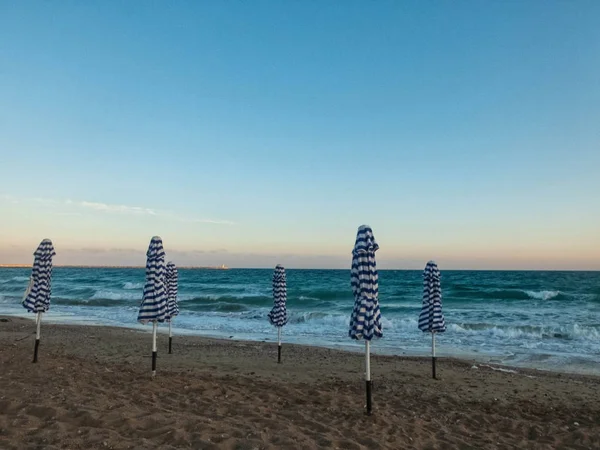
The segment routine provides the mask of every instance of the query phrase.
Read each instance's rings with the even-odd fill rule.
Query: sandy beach
[[[167,354],[167,335],[159,335],[158,375],[153,380],[150,375],[151,334],[128,329],[43,324],[39,364],[31,364],[34,339],[34,321],[14,317],[2,317],[0,327],[0,449],[81,449],[85,448],[142,449],[308,449],[319,448],[356,449],[421,449],[570,448],[577,449],[600,448],[600,377],[571,375],[485,366],[469,361],[442,359],[438,362],[439,380],[431,380],[429,359],[373,356],[374,416],[364,416],[363,355],[312,347],[284,345],[282,365],[276,363],[276,346],[266,343],[219,340],[197,337],[175,337],[174,354]]]

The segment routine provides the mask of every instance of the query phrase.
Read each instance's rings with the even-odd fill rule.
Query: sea
[[[552,271],[442,271],[443,310],[448,331],[436,335],[436,354],[441,357],[448,356],[471,359],[483,363],[569,372],[600,374],[600,272]],[[173,321],[174,333],[256,341],[277,341],[276,329],[266,319],[272,305],[272,269],[231,269],[227,270],[179,269],[179,297],[180,315]],[[145,276],[144,268],[69,268],[55,267],[53,271],[51,308],[43,321],[151,329],[136,322]],[[287,282],[289,323],[283,328],[283,342],[361,351],[364,344],[348,338],[348,326],[354,300],[350,286],[350,270],[293,270],[287,270]],[[418,330],[417,323],[422,301],[422,271],[380,270],[379,288],[384,336],[371,344],[372,353],[415,356],[431,355],[431,335]],[[0,273],[0,314],[34,317],[23,309],[21,302],[32,269],[25,268],[1,268]],[[167,325],[160,325],[159,329],[166,330]]]

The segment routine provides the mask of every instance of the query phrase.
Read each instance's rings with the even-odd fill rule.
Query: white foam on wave
[[[15,276],[13,277],[8,279],[2,280],[0,280],[0,284],[3,284],[11,282],[11,281],[24,282],[29,280],[29,278],[25,276]]]
[[[470,328],[462,326],[458,324],[449,324],[448,329],[455,333],[470,335],[486,335],[499,338],[542,338],[542,332],[526,331],[517,328],[509,327],[505,327],[501,328],[496,326],[492,326],[479,328]]]
[[[324,312],[289,312],[289,319],[291,324],[311,324],[312,326],[319,325],[324,325],[333,326],[346,324],[349,320],[349,316],[338,314],[331,314]]]
[[[135,290],[142,289],[143,287],[143,283],[137,283],[129,282],[125,282],[123,285],[123,289],[126,290]]]
[[[600,330],[596,327],[587,326],[583,326],[575,324],[570,327],[568,331],[574,335],[574,336],[581,337],[591,340],[598,341],[600,338]]]
[[[92,299],[97,299],[120,300],[141,300],[140,292],[118,292],[107,290],[97,290],[91,298]]]
[[[350,313],[346,314],[333,314],[321,311],[319,312],[297,312],[288,310],[290,322],[293,326],[300,325],[314,327],[318,327],[323,326],[327,328],[332,327],[340,329],[349,327],[350,317]],[[383,315],[382,320],[382,326],[384,330],[405,333],[413,333],[418,334],[422,333],[418,329],[418,321],[413,318],[406,318],[402,319],[398,318],[389,319]],[[264,316],[260,315],[255,318],[261,318]]]
[[[543,327],[521,326],[492,326],[471,328],[466,325],[462,326],[458,324],[449,324],[449,330],[455,333],[475,336],[480,335],[503,339],[534,339],[536,343],[541,339],[578,339],[588,341],[596,341],[600,339],[600,328],[596,326],[590,326],[574,324],[563,326],[549,326]]]
[[[538,291],[532,291],[528,290],[524,292],[531,298],[541,300],[549,300],[556,297],[560,295],[560,291],[552,291],[548,290]]]

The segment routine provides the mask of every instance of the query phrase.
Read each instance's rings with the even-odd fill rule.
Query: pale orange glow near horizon
[[[286,219],[268,226],[251,219],[230,223],[199,223],[168,215],[160,216],[140,212],[135,208],[108,205],[88,207],[89,202],[70,203],[42,200],[17,202],[12,196],[10,201],[0,199],[0,209],[4,225],[0,241],[0,264],[29,264],[34,250],[43,238],[52,238],[57,252],[56,263],[68,265],[143,265],[145,252],[151,237],[157,234],[163,238],[166,250],[184,265],[227,265],[231,267],[269,267],[281,262],[290,267],[344,268],[348,266],[357,228],[360,222],[354,223],[341,218],[324,223],[295,223]],[[476,221],[462,223],[456,220],[392,222],[379,213],[378,219],[369,222],[381,247],[377,255],[380,268],[399,269],[419,269],[432,258],[448,269],[537,269],[600,270],[600,237],[591,221],[571,221],[567,224],[531,218],[518,224],[481,218]]]

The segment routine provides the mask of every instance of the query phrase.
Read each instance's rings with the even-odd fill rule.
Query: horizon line
[[[492,269],[480,268],[454,268],[452,269],[443,269],[444,272],[455,271],[506,272],[600,272],[600,269],[524,269],[496,268]],[[269,266],[255,267],[230,267],[225,265],[217,266],[201,266],[188,265],[184,266],[177,266],[177,269],[186,270],[271,270],[274,268]],[[145,269],[145,265],[83,265],[61,264],[52,266],[55,268],[78,268],[101,269]],[[0,269],[20,269],[32,268],[33,264],[0,264]],[[328,268],[318,267],[310,268],[286,267],[286,270],[350,270],[350,267],[346,268]],[[424,269],[394,268],[387,268],[383,269],[378,269],[378,271],[421,271]]]

